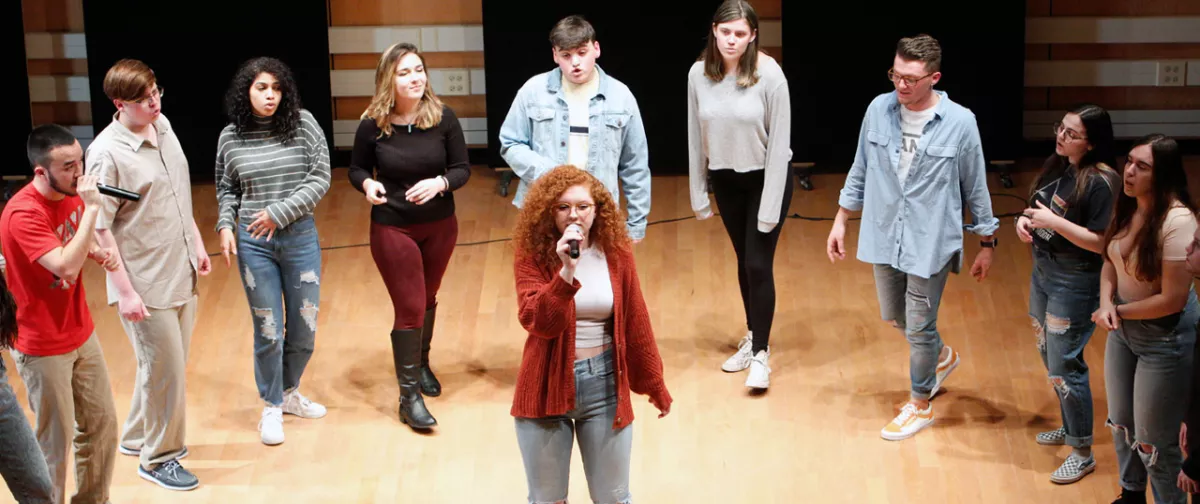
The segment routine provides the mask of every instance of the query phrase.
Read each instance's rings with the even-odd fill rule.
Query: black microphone
[[[578,258],[580,254],[579,249],[579,240],[573,239],[568,240],[569,250],[569,256],[574,259]],[[582,234],[583,230],[582,226],[578,224],[572,224],[567,227],[568,230],[574,227]]]
[[[122,189],[101,184],[97,184],[97,190],[102,194],[135,202],[140,201],[140,194]]]

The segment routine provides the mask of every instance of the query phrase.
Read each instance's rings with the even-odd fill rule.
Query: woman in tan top
[[[1102,270],[1100,307],[1093,315],[1093,321],[1109,330],[1105,359],[1105,375],[1109,414],[1106,425],[1113,429],[1122,493],[1117,502],[1144,502],[1148,478],[1158,503],[1187,503],[1187,496],[1175,483],[1183,459],[1178,438],[1186,408],[1200,308],[1186,267],[1187,249],[1197,228],[1196,209],[1189,195],[1180,151],[1175,141],[1157,133],[1138,140],[1130,152],[1123,173],[1123,194],[1119,195],[1104,241],[1105,263]]]

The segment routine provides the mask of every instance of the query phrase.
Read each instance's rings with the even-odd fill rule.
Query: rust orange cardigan
[[[577,278],[570,285],[558,274],[561,264],[547,265],[538,264],[536,258],[518,252],[515,262],[515,280],[518,297],[518,319],[528,333],[516,382],[511,414],[516,417],[535,418],[565,414],[574,407],[576,394],[574,376],[576,317],[574,295],[582,286]],[[605,252],[613,291],[613,350],[617,400],[617,411],[613,427],[617,429],[630,425],[634,417],[629,391],[649,396],[666,408],[672,400],[664,381],[663,366],[655,340],[648,311],[643,298],[631,250],[625,248]]]

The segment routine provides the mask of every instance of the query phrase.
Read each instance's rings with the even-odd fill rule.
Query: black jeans
[[[758,231],[758,214],[765,174],[762,170],[741,173],[726,169],[711,171],[713,191],[721,218],[731,240],[737,259],[738,277],[748,328],[753,334],[752,354],[767,349],[775,308],[775,286],[773,264],[777,244],[787,213],[793,191],[791,172],[789,167],[778,223],[769,234]]]

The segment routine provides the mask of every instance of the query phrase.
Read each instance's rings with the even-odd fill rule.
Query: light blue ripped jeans
[[[1196,342],[1196,326],[1200,313],[1195,290],[1190,288],[1187,304],[1182,312],[1151,320],[1122,320],[1117,330],[1109,332],[1105,356],[1105,381],[1109,412],[1106,425],[1112,429],[1119,468],[1120,487],[1134,491],[1145,491],[1149,479],[1156,503],[1186,504],[1189,496],[1176,485],[1183,458],[1179,440],[1180,427],[1187,410],[1192,379],[1193,349]],[[1115,304],[1124,304],[1122,300],[1116,299]]]
[[[284,393],[297,387],[313,352],[320,297],[321,254],[315,222],[311,216],[306,216],[275,232],[269,242],[266,237],[254,238],[246,231],[246,223],[238,224],[238,262],[253,321],[255,377],[260,396],[266,403],[277,407],[282,405]]]
[[[936,326],[941,298],[950,273],[957,260],[955,256],[934,276],[927,279],[898,270],[888,265],[874,264],[874,273],[882,320],[889,321],[903,332],[910,346],[910,368],[911,398],[919,400],[929,400],[936,381],[936,374],[940,355],[944,345]]]
[[[597,504],[626,504],[632,502],[629,487],[630,460],[633,430],[632,424],[620,430],[613,430],[617,407],[612,348],[599,355],[575,362],[576,407],[564,415],[539,418],[515,418],[517,439],[523,459],[529,490],[528,499],[530,504],[543,504],[563,502],[567,499],[572,447],[577,434],[591,500]]]

